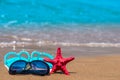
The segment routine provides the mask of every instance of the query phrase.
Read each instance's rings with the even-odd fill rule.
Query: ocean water
[[[70,46],[72,45],[75,46],[79,46],[83,45],[90,46],[109,46],[120,47],[120,1],[118,0],[0,0],[0,42],[2,46],[4,42],[5,44],[9,43],[14,42],[12,43],[19,42],[38,42],[42,44],[48,42],[47,43],[56,45],[58,44]]]

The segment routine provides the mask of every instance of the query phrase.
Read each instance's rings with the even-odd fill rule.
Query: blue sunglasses
[[[29,52],[25,51],[20,51],[19,53],[13,52],[8,52],[4,57],[4,64],[7,69],[8,69],[10,74],[20,74],[24,73],[22,74],[30,73],[34,74],[45,75],[49,73],[50,69],[52,69],[53,65],[52,64],[48,62],[44,62],[44,58],[46,57],[51,59],[55,58],[53,56],[45,52],[43,52],[33,51],[30,55]]]
[[[19,61],[14,61],[16,62],[12,63],[9,69],[9,74],[31,74],[29,73],[33,74],[40,75],[45,75],[49,74],[49,69],[50,71],[49,65],[43,61],[39,60],[36,60],[29,62],[22,60],[17,60]]]

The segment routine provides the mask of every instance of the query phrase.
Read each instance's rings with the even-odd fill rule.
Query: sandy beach
[[[120,78],[120,66],[119,61],[120,63],[120,57],[119,53],[117,54],[110,54],[106,53],[106,55],[104,55],[101,53],[102,55],[98,55],[97,51],[95,52],[94,51],[98,49],[96,48],[90,48],[86,49],[86,52],[88,49],[89,53],[91,49],[92,49],[92,51],[97,54],[96,56],[93,54],[92,53],[90,57],[89,55],[91,54],[82,55],[82,54],[86,54],[80,49],[78,49],[78,53],[77,54],[77,48],[71,48],[72,50],[70,51],[67,50],[70,49],[70,48],[66,47],[61,47],[64,49],[62,49],[64,57],[73,56],[75,56],[75,60],[67,64],[67,68],[71,75],[67,76],[59,72],[49,75],[45,76],[31,75],[33,74],[23,75],[9,75],[8,71],[7,70],[4,66],[3,63],[3,59],[1,59],[0,66],[1,66],[0,71],[0,80],[41,80],[39,79],[44,80],[119,80]],[[53,54],[51,55],[55,55],[56,50],[56,46],[52,47],[46,47],[38,48],[36,47],[32,48],[32,47],[28,49],[29,48],[25,48],[27,51],[32,52],[30,51],[37,49],[35,50],[43,51],[41,50],[45,51],[45,50],[51,53]],[[0,53],[2,58],[5,53],[12,50],[12,48],[0,48]],[[119,52],[118,49],[112,50],[114,53],[116,50],[116,53]],[[17,48],[16,51],[16,52],[22,50],[21,48]],[[101,49],[99,49],[98,48],[99,54]],[[109,47],[109,53],[111,49]],[[105,53],[107,50],[105,47],[106,51],[104,50]],[[76,52],[73,51],[75,51],[76,49]],[[71,52],[72,51],[74,52]]]
[[[0,0],[0,80],[120,80],[120,0]],[[25,51],[29,52],[32,58],[31,52],[36,51],[50,53],[51,55],[56,56],[56,51],[59,47],[61,48],[63,57],[65,58],[70,57],[75,57],[75,59],[66,65],[68,70],[70,73],[69,77],[65,75],[59,71],[53,74],[43,76],[30,74],[22,74],[10,75],[8,71],[4,65],[4,56],[9,52],[14,52],[18,53],[21,51]],[[37,64],[29,64],[32,66],[26,65],[25,70],[34,68],[35,69],[43,70],[43,66],[38,67],[34,66]],[[16,63],[21,67],[24,67],[20,63]],[[14,66],[15,70],[18,70],[18,66]],[[26,56],[24,53],[22,56]],[[33,55],[37,57],[37,54]],[[12,58],[10,56],[6,58]],[[19,58],[23,60],[23,57]],[[34,60],[33,58],[29,61]]]

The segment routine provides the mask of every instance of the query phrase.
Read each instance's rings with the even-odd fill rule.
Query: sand
[[[45,76],[31,75],[33,74],[23,75],[9,75],[9,74],[6,68],[4,67],[3,62],[2,60],[0,63],[1,63],[0,66],[1,66],[0,71],[0,80],[120,80],[120,55],[118,54],[109,54],[111,55],[107,54],[109,55],[105,55],[89,56],[81,56],[75,55],[75,60],[71,62],[68,65],[67,63],[67,68],[70,73],[70,74],[71,75],[67,76],[59,72],[49,75]],[[6,48],[4,50],[0,48],[0,51],[2,55],[6,53],[6,52],[11,50],[12,49]],[[65,55],[65,57],[67,57],[71,55],[69,54],[70,55]],[[48,51],[51,50],[50,48]],[[64,48],[63,51],[64,53]]]

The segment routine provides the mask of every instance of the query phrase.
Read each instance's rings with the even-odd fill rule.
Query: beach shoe
[[[4,57],[4,63],[5,67],[9,70],[9,68],[13,62],[20,60],[29,61],[30,60],[30,56],[28,52],[26,51],[22,51],[18,53],[14,52],[8,52]],[[26,57],[21,55],[24,55],[22,54],[26,55]]]
[[[54,57],[48,53],[44,52],[33,51],[31,54],[31,58],[30,61],[39,60],[45,61],[44,60],[44,58],[48,58],[53,59]],[[51,70],[52,68],[53,67],[51,63],[47,62],[46,62],[49,66]]]

